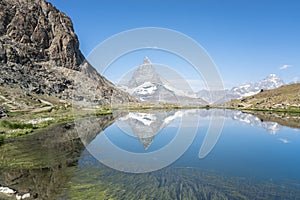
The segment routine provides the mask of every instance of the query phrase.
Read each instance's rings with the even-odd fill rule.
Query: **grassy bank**
[[[291,107],[289,108],[255,108],[249,107],[245,108],[241,107],[223,106],[225,107],[218,106],[213,107],[216,108],[228,109],[244,111],[263,112],[267,112],[280,113],[300,114],[300,108]]]
[[[152,103],[147,103],[141,102],[139,103],[134,103],[126,105],[121,105],[112,107],[108,106],[101,106],[96,108],[90,107],[91,108],[83,107],[72,107],[71,104],[58,104],[50,106],[43,106],[48,109],[39,109],[35,108],[24,110],[12,110],[8,113],[8,117],[0,119],[0,144],[4,142],[7,139],[26,135],[35,133],[36,131],[58,123],[74,121],[74,120],[90,116],[97,116],[111,114],[119,112],[133,112],[137,111],[150,112],[153,110],[165,110],[184,109],[188,109],[203,108],[205,107],[189,106],[179,106],[174,104]],[[40,106],[39,108],[44,108]]]

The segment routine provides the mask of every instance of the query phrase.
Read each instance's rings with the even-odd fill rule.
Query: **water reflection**
[[[34,135],[12,141],[0,147],[0,185],[8,186],[20,192],[29,192],[39,199],[107,199],[111,198],[120,199],[220,199],[295,199],[300,198],[300,174],[297,168],[300,163],[297,154],[300,148],[299,127],[299,116],[280,113],[257,113],[256,116],[238,111],[224,110],[220,111],[212,110],[177,110],[175,111],[168,111],[121,113],[115,116],[111,115],[83,119],[74,123],[65,123],[48,129]],[[174,131],[184,116],[190,119],[185,123],[186,131],[191,126],[199,126],[195,118],[200,117],[199,130],[194,142],[185,154],[172,165],[168,167],[155,172],[142,174],[127,174],[108,168],[97,161],[84,147],[96,141],[104,131],[115,130],[127,133],[120,141],[112,140],[126,148],[140,152],[150,152],[161,148],[170,142],[175,135],[172,131]],[[198,156],[199,149],[204,140],[209,121],[213,114],[221,118],[226,118],[225,128],[221,136],[212,136],[219,141],[207,158],[200,160]],[[136,138],[132,144],[128,145],[129,138]],[[115,133],[104,133],[112,139]],[[0,196],[0,199],[9,198]]]
[[[176,129],[180,124],[180,118],[184,116],[190,119],[184,126],[188,132],[189,127],[198,125],[195,117],[200,116],[200,127],[194,142],[181,158],[171,165],[158,171],[142,174],[128,174],[110,168],[98,162],[86,149],[82,154],[76,174],[73,178],[69,196],[73,199],[82,199],[96,196],[100,199],[183,199],[278,199],[296,199],[300,197],[300,174],[297,167],[300,162],[295,152],[299,152],[299,145],[300,141],[299,134],[293,134],[293,129],[288,129],[279,123],[266,121],[248,113],[244,113],[240,111],[224,110],[182,110],[178,111],[152,112],[136,112],[127,114],[103,132],[111,141],[128,151],[141,152],[148,152],[155,151],[169,143],[175,136]],[[209,124],[209,119],[213,116],[227,119],[222,137],[212,137],[220,140],[206,159],[200,159],[197,155],[201,144],[206,138],[205,133]],[[90,144],[96,144],[101,150],[101,145],[96,141],[102,138],[97,136]],[[151,142],[145,146],[143,139],[150,138]],[[282,146],[279,142],[286,144],[293,141],[291,146]],[[141,149],[139,143],[143,144]]]
[[[85,147],[78,135],[77,131],[74,123],[64,123],[42,131],[37,134],[12,141],[0,147],[0,185],[7,186],[16,190],[20,193],[25,193],[29,192],[34,198],[41,199],[67,199],[66,192],[70,186],[70,180],[73,176],[80,156]],[[86,123],[86,138],[81,135],[88,142],[93,139],[95,133],[99,133],[113,123],[115,119],[110,115],[109,115],[98,118],[86,119],[75,122],[81,125]],[[0,194],[0,199],[15,199],[15,196],[8,196]]]
[[[128,113],[125,117],[120,118],[117,123],[118,123],[118,127],[119,127],[127,134],[138,138],[138,139],[142,144],[145,150],[147,150],[153,141],[154,137],[163,129],[170,124],[170,122],[179,117],[182,116],[181,111],[175,111],[165,112],[157,111],[155,112],[148,113],[138,112],[132,112]]]

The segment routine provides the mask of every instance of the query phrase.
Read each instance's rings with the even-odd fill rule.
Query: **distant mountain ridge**
[[[143,62],[133,73],[129,80],[127,80],[120,85],[119,84],[119,88],[126,92],[130,94],[141,101],[156,102],[161,102],[178,104],[183,105],[199,105],[199,106],[208,104],[207,102],[200,98],[196,97],[196,94],[192,93],[192,91],[185,91],[176,87],[176,85],[172,84],[159,74],[149,59],[149,58],[145,57]]]
[[[248,83],[240,86],[234,87],[232,89],[223,91],[215,91],[201,90],[197,92],[197,96],[202,98],[207,101],[214,104],[219,104],[227,102],[233,99],[238,99],[256,94],[263,90],[268,90],[277,88],[283,85],[285,85],[284,81],[276,75],[274,74],[270,74],[270,75],[261,80],[257,82],[252,83]]]
[[[281,109],[299,112],[300,108],[300,83],[295,84],[285,85],[275,89],[261,91],[260,93],[240,99],[230,101],[230,102],[226,103],[227,106],[232,107],[243,109],[270,109],[268,110],[277,109]]]

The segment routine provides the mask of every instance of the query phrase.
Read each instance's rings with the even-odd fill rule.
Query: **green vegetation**
[[[119,172],[108,168],[99,164],[97,165],[85,163],[81,167],[76,173],[76,175],[72,180],[70,195],[70,199],[146,199],[164,199],[169,200],[178,199],[216,199],[233,200],[262,199],[274,199],[284,197],[287,199],[294,199],[299,197],[300,193],[296,185],[290,186],[278,184],[271,181],[260,181],[242,177],[231,177],[211,171],[198,168],[179,168],[169,167],[155,172],[143,174],[131,174]]]
[[[47,127],[52,124],[55,124],[60,122],[71,121],[73,120],[73,116],[70,110],[66,111],[56,110],[56,111],[49,113],[47,112],[33,113],[29,111],[25,112],[17,113],[11,112],[9,113],[9,117],[4,119],[0,120],[0,130],[5,138],[8,138],[20,136],[35,132],[35,130],[36,130]]]
[[[250,111],[254,111],[261,112],[259,111],[266,112],[270,112],[277,113],[275,112],[282,113],[291,113],[300,114],[300,108],[290,107],[285,109],[279,108],[258,108],[246,107],[248,108],[240,107],[234,107],[230,106],[222,107],[216,107],[218,106],[214,107],[215,108],[223,108],[235,110]]]
[[[33,124],[20,123],[16,122],[12,122],[5,120],[4,120],[0,122],[0,126],[5,127],[3,128],[16,129],[32,129],[34,128]]]
[[[3,143],[4,145],[5,137],[4,135],[0,133],[0,147]]]
[[[9,117],[0,119],[0,131],[2,134],[2,143],[7,139],[26,135],[30,133],[35,133],[36,131],[61,122],[67,122],[91,116],[98,116],[111,114],[114,112],[144,111],[157,110],[163,110],[196,108],[200,107],[182,107],[174,104],[156,103],[145,102],[131,103],[127,105],[121,105],[112,107],[110,106],[86,107],[82,106],[72,107],[71,103],[51,96],[31,94],[27,94],[16,88],[10,88],[9,90],[4,87],[0,86],[0,107],[3,107],[10,112],[8,114]]]

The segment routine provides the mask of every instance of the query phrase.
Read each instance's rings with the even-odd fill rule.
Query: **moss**
[[[14,129],[32,129],[34,128],[33,124],[29,124],[17,122],[12,122],[5,120],[4,120],[0,122],[0,126],[5,127],[3,128]]]
[[[27,111],[13,111],[15,112],[10,112],[7,114],[11,117],[13,117],[23,115],[29,112]]]
[[[27,128],[29,129],[24,129],[16,130],[12,133],[9,135],[12,137],[16,137],[26,135],[33,132],[33,129],[31,128]]]

